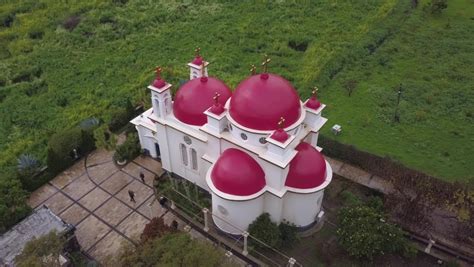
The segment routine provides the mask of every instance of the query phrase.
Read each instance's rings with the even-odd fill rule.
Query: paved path
[[[76,226],[76,236],[83,250],[100,262],[106,262],[109,257],[113,257],[123,243],[132,243],[137,244],[140,235],[144,227],[152,217],[164,216],[167,212],[155,201],[152,184],[154,175],[162,172],[160,163],[150,158],[140,156],[120,170],[112,161],[112,153],[104,150],[97,150],[87,157],[86,165],[84,158],[32,194],[28,202],[31,207],[35,208],[41,205],[46,205],[66,222]],[[128,189],[135,192],[136,203],[130,202],[128,194]],[[145,184],[140,180],[139,175],[140,170],[145,173]]]

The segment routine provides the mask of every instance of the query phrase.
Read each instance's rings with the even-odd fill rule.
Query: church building
[[[328,119],[321,116],[325,105],[318,101],[315,90],[310,98],[303,102],[290,82],[279,75],[267,72],[268,58],[262,63],[263,71],[258,74],[253,66],[251,76],[244,78],[233,91],[221,80],[208,75],[208,62],[197,52],[195,58],[188,63],[190,79],[177,90],[173,100],[170,85],[161,76],[161,68],[157,69],[156,79],[148,87],[151,92],[152,108],[130,121],[136,126],[142,149],[152,157],[160,159],[164,170],[198,185],[212,195],[212,217],[215,224],[220,230],[232,234],[241,234],[261,214],[267,212],[275,223],[286,221],[306,230],[317,222],[325,189],[332,180],[332,168],[320,153],[321,148],[317,146],[319,131]]]

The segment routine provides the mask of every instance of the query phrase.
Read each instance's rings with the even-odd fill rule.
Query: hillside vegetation
[[[328,104],[326,114],[331,121],[324,131],[328,136],[330,126],[336,123],[343,125],[343,133],[337,139],[378,155],[387,155],[408,166],[445,179],[463,181],[473,176],[474,165],[469,162],[473,154],[474,52],[472,46],[474,42],[474,8],[470,0],[451,0],[441,14],[432,14],[424,7],[430,4],[422,0],[415,8],[408,0],[320,1],[309,3],[254,3],[236,1],[195,4],[190,2],[113,0],[109,1],[67,1],[39,0],[35,1],[3,1],[0,5],[0,175],[9,176],[14,170],[18,155],[29,152],[45,162],[47,139],[60,129],[71,127],[92,116],[108,121],[113,112],[125,106],[128,99],[137,104],[148,101],[146,86],[153,78],[155,65],[164,65],[166,79],[178,86],[188,78],[187,62],[192,59],[194,47],[200,46],[206,59],[212,62],[209,72],[234,87],[248,75],[250,64],[259,64],[266,52],[271,58],[270,71],[278,73],[289,79],[303,97],[308,97],[312,87],[318,85],[322,101]],[[403,89],[400,105],[400,123],[393,122],[397,98],[396,92],[401,82]],[[354,88],[349,97],[347,88]]]

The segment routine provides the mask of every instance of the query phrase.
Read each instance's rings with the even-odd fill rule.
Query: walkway
[[[84,158],[32,194],[28,202],[31,207],[35,208],[41,205],[46,205],[54,212],[65,221],[76,226],[76,236],[83,250],[101,263],[106,262],[109,257],[113,257],[123,243],[137,243],[142,230],[152,217],[162,216],[167,213],[154,199],[152,184],[155,175],[162,172],[160,164],[149,157],[139,157],[120,170],[112,161],[112,153],[104,150],[95,150],[87,159],[86,168]],[[136,203],[130,202],[128,193],[129,189],[135,192]],[[139,175],[141,169],[145,175],[145,184],[140,180]],[[173,221],[173,217],[165,216],[165,221]]]

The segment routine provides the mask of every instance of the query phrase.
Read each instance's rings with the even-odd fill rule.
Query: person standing
[[[130,202],[136,203],[135,199],[134,196],[135,198],[135,193],[131,190],[129,190],[128,193],[130,198]]]

